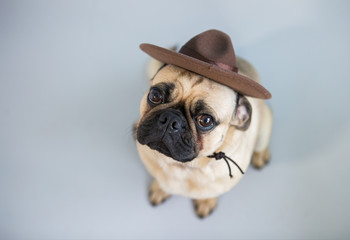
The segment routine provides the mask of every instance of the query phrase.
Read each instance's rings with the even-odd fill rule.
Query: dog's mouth
[[[159,152],[169,157],[172,157],[168,147],[161,141],[157,141],[159,142],[151,142],[147,144],[150,148]]]
[[[189,149],[187,151],[183,149],[182,151],[173,146],[169,147],[168,146],[163,139],[162,140],[154,142],[150,142],[145,145],[147,145],[152,149],[157,151],[177,161],[183,162],[187,162],[193,160],[196,156],[196,152]]]

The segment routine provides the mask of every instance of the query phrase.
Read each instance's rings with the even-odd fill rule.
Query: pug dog
[[[154,180],[149,189],[149,200],[152,205],[158,205],[174,194],[187,197],[193,200],[195,212],[201,218],[208,216],[217,206],[218,196],[228,191],[241,180],[250,163],[257,168],[261,168],[270,160],[269,145],[272,126],[272,112],[263,99],[270,99],[271,95],[260,83],[259,77],[253,66],[243,59],[235,56],[231,40],[227,34],[217,30],[209,30],[194,37],[177,52],[149,44],[141,44],[141,49],[154,58],[152,76],[150,82],[150,89],[143,97],[140,104],[140,118],[135,125],[136,145],[142,161]]]

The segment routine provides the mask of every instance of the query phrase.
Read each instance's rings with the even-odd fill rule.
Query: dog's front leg
[[[149,200],[152,206],[156,206],[162,203],[170,197],[170,195],[169,194],[162,190],[157,181],[158,180],[154,180],[149,189]]]
[[[194,205],[195,211],[198,217],[203,218],[204,218],[211,214],[216,207],[218,198],[211,198],[209,199],[193,199],[193,203]]]

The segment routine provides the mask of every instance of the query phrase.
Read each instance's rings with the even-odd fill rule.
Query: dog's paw
[[[251,163],[253,167],[257,168],[255,169],[260,169],[262,168],[269,162],[270,158],[270,153],[268,148],[267,147],[264,151],[258,152],[254,152],[253,154]]]
[[[152,206],[156,206],[162,203],[170,197],[170,195],[163,191],[160,187],[157,181],[155,180],[154,180],[149,189],[149,202],[150,202]]]
[[[211,214],[216,207],[217,205],[217,198],[212,198],[210,199],[199,199],[201,200],[195,199],[193,201],[194,207],[196,214],[199,218],[204,218]]]

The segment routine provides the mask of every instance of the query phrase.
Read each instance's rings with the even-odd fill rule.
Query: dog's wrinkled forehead
[[[220,118],[225,118],[232,113],[235,106],[236,97],[237,93],[225,86],[210,80],[202,76],[178,67],[171,65],[166,65],[156,74],[152,81],[152,86],[158,85],[162,85],[166,88],[170,88],[171,99],[175,102],[185,102],[190,108],[198,104],[198,102],[208,105],[215,113]]]

